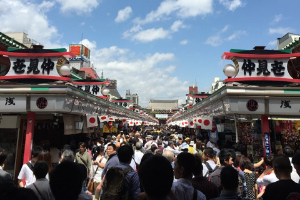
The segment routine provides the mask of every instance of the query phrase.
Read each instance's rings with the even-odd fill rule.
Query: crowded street
[[[300,18],[298,10],[300,4],[299,0],[281,1],[212,0],[163,0],[157,1],[119,0],[0,0],[0,129],[0,200],[296,200],[300,198],[300,31],[294,19]]]

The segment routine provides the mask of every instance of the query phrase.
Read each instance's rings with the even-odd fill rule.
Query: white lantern
[[[61,75],[64,76],[69,76],[71,73],[71,68],[69,64],[65,64],[61,66],[60,71]]]
[[[236,71],[235,65],[234,67],[232,64],[228,64],[224,66],[223,71],[225,75],[229,78],[230,78],[236,75],[237,72]]]
[[[191,99],[187,101],[189,102],[188,103],[189,105],[193,105],[193,100]]]
[[[102,93],[105,97],[106,96],[109,94],[110,90],[106,88],[102,90]]]

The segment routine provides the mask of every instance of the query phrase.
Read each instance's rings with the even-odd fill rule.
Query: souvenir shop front
[[[87,91],[84,91],[74,86],[74,82],[69,76],[70,70],[68,65],[64,65],[66,60],[60,57],[69,57],[73,54],[69,52],[61,52],[53,50],[40,50],[30,49],[30,53],[22,52],[0,52],[0,54],[9,56],[11,61],[11,66],[7,74],[0,77],[0,148],[5,150],[8,155],[6,170],[11,173],[15,180],[22,165],[30,160],[31,150],[34,145],[49,146],[53,145],[59,148],[70,141],[70,138],[90,137],[102,131],[99,125],[100,120],[99,116],[113,116],[113,122],[117,119],[125,119],[144,120],[139,114],[96,96]],[[102,84],[98,82],[93,84]]]
[[[293,78],[290,71],[291,67],[288,63],[290,58],[294,59],[300,56],[300,53],[293,54],[286,51],[253,50],[247,51],[234,49],[223,54],[222,58],[232,60],[235,65],[226,65],[224,68],[224,73],[228,78],[224,81],[225,85],[220,89],[212,94],[183,113],[173,118],[172,121],[189,120],[193,120],[202,119],[201,129],[210,123],[204,124],[203,120],[207,118],[211,118],[211,123],[214,123],[215,127],[213,131],[208,127],[208,132],[211,140],[215,143],[218,139],[225,143],[231,145],[235,144],[237,149],[243,153],[253,157],[254,161],[259,160],[263,155],[280,154],[283,146],[287,144],[291,146],[296,150],[298,149],[300,114],[300,79]]]

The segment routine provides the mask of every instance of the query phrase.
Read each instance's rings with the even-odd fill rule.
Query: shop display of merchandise
[[[275,131],[283,133],[282,134],[282,138],[284,145],[288,144],[289,143],[297,140],[300,139],[299,134],[300,123],[299,121],[285,120],[279,120],[275,122],[275,127],[276,125]]]
[[[237,131],[239,139],[240,142],[245,145],[252,145],[253,141],[252,134],[253,136],[253,130],[251,122],[238,122],[237,125]]]

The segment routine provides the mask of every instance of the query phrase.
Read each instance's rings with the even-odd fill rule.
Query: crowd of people
[[[283,151],[285,155],[272,155],[264,157],[257,163],[253,163],[250,158],[230,148],[223,148],[220,143],[213,143],[198,136],[192,135],[178,134],[173,130],[154,130],[148,131],[131,132],[127,135],[122,133],[115,135],[109,135],[105,138],[100,138],[80,142],[76,151],[72,150],[68,144],[61,151],[53,147],[48,151],[38,146],[33,147],[31,160],[22,166],[18,179],[18,186],[14,185],[11,175],[5,171],[6,155],[4,150],[0,150],[0,199],[29,199],[52,200],[112,200],[116,199],[153,200],[203,200],[208,199],[223,200],[227,199],[254,200],[258,199],[271,200],[299,199],[300,195],[299,175],[300,171],[300,154],[295,154],[290,146],[284,147]]]

